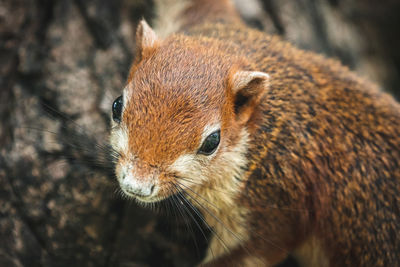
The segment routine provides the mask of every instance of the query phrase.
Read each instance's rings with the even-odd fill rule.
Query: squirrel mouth
[[[144,195],[138,194],[137,192],[133,192],[128,188],[120,187],[124,195],[135,200],[137,203],[142,204],[158,203],[162,204],[162,203],[171,201],[174,199],[179,199],[179,195],[180,196],[182,197],[185,193],[185,191],[173,192],[172,194],[166,195],[158,195],[160,194],[146,196]]]
[[[138,194],[131,191],[127,189],[123,188],[121,188],[122,192],[127,196],[131,198],[133,198],[139,201],[144,202],[154,202],[153,197],[151,196],[147,196]]]
[[[169,196],[165,197],[151,195],[147,196],[143,195],[133,192],[128,189],[124,188],[121,187],[121,189],[124,194],[125,195],[136,200],[137,202],[142,203],[152,203],[159,202],[163,200]]]

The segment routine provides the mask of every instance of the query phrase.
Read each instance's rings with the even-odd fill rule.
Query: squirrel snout
[[[144,197],[146,198],[151,196],[156,192],[155,188],[156,188],[154,179],[147,178],[141,178],[137,177],[133,174],[131,170],[126,170],[121,173],[121,175],[119,181],[121,189],[127,194],[134,197]]]
[[[129,179],[123,179],[120,183],[121,189],[126,193],[129,195],[132,195],[136,197],[149,197],[154,193],[155,185],[155,184],[149,181],[144,181]]]

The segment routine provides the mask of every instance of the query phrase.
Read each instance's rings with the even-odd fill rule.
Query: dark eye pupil
[[[114,121],[118,123],[120,123],[121,119],[121,115],[123,106],[123,100],[122,96],[118,96],[120,97],[116,98],[112,105],[112,116]]]
[[[203,154],[208,155],[212,154],[216,149],[218,147],[220,140],[220,130],[217,131],[209,135],[204,141],[201,147],[198,152],[199,153]]]

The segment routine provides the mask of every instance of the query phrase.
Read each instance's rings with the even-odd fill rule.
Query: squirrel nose
[[[136,180],[130,179],[124,179],[122,183],[121,184],[121,189],[122,189],[128,193],[136,196],[143,197],[148,197],[152,195],[154,191],[155,186],[152,182],[142,181],[135,179]]]

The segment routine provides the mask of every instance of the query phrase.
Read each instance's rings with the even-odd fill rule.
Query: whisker
[[[183,180],[193,184],[196,185],[203,187],[206,187],[207,189],[211,189],[217,192],[218,192],[229,195],[234,195],[230,192],[228,192],[220,190],[214,187],[208,186],[204,184],[196,182],[190,179],[175,175],[174,178]]]
[[[202,207],[215,219],[226,229],[236,238],[240,241],[243,241],[238,237],[237,237],[235,233],[229,228],[225,226],[221,220],[213,213],[206,208],[197,200],[190,195],[189,192],[185,191],[194,201]],[[258,233],[249,228],[247,228],[247,230],[256,235],[264,241],[281,250],[285,252],[287,252],[285,249],[279,246],[270,240],[264,238]],[[212,206],[217,210],[219,210],[219,208],[202,196],[190,188],[178,182],[177,181],[178,184],[183,186],[197,196],[207,203]],[[228,218],[230,219],[245,227],[247,227],[247,226],[235,219],[231,217]],[[244,248],[247,252],[248,253],[250,254],[246,247]],[[184,190],[183,187],[182,190]]]
[[[178,191],[179,196],[180,196],[185,203],[194,211],[198,218],[202,219],[201,220],[207,227],[217,238],[219,241],[224,247],[227,252],[229,251],[229,250],[226,244],[221,237],[217,234],[213,228],[208,225],[208,224],[199,212],[186,198],[182,193],[183,192]],[[196,219],[195,219],[192,214],[193,221],[194,220],[199,228],[205,239],[208,244],[210,244],[208,239],[201,228],[202,227],[198,224]],[[215,255],[213,251],[210,246],[210,249],[213,259],[215,259]]]
[[[71,122],[74,125],[81,131],[85,133],[86,131],[84,128],[71,118],[64,113],[51,106],[47,104],[43,101],[40,101],[43,106],[48,109],[52,112],[53,112],[57,115],[63,120],[67,122]],[[56,116],[54,116],[49,112],[47,110],[47,114],[48,114],[54,118],[56,118]],[[67,128],[64,126],[63,126],[63,127]]]
[[[107,145],[101,145],[96,141],[90,139],[89,137],[85,138],[77,137],[72,134],[72,136],[77,138],[64,138],[59,134],[46,129],[41,129],[33,127],[28,127],[22,126],[18,128],[23,128],[36,131],[49,133],[54,135],[61,140],[61,144],[72,150],[64,149],[63,152],[57,151],[48,151],[41,149],[38,152],[45,156],[50,156],[58,158],[62,158],[72,163],[78,163],[89,164],[88,167],[94,167],[98,169],[106,170],[108,174],[113,173],[114,169],[114,165],[120,155],[117,151],[114,150],[111,146]],[[99,150],[93,150],[93,147],[97,147]],[[50,144],[53,143],[59,144],[56,142],[49,142]],[[73,153],[77,150],[77,154]],[[71,139],[75,142],[70,142]]]
[[[235,233],[228,227],[218,217],[211,211],[197,200],[189,193],[186,191],[185,191],[187,195],[191,197],[191,199],[192,199],[209,214],[222,226],[234,237],[239,241],[240,246],[251,256],[251,254],[247,247],[244,246],[244,240]],[[207,202],[211,204],[213,203],[211,203],[204,198],[198,195],[201,198]],[[178,186],[183,190],[183,188],[178,185],[181,183],[178,183],[177,186]],[[193,192],[190,188],[187,188]],[[214,207],[216,206],[214,205],[213,205]],[[217,210],[219,210],[218,207]]]
[[[185,205],[179,205],[179,200],[178,195],[173,195],[173,198],[176,202],[176,206],[182,217],[188,230],[189,230],[190,234],[195,245],[196,251],[197,256],[199,256],[199,249],[195,236],[193,229],[191,226],[185,219],[184,213],[188,214],[193,218],[189,211],[185,210]],[[176,197],[178,198],[175,198]]]
[[[43,129],[35,129],[37,130],[54,134],[61,139],[62,142],[67,144],[71,147],[73,141],[79,144],[80,147],[87,147],[93,152],[93,146],[101,150],[106,152],[110,152],[114,157],[118,158],[119,154],[118,152],[114,150],[111,146],[107,145],[101,145],[98,141],[94,139],[88,137],[94,136],[94,134],[89,135],[84,127],[79,124],[73,119],[66,114],[60,111],[54,107],[46,103],[45,101],[41,100],[40,103],[43,107],[44,112],[50,116],[55,119],[61,119],[61,128],[68,131],[68,138],[72,140],[70,142],[66,137],[62,138],[62,133],[56,133]],[[64,125],[67,122],[72,123],[76,132],[71,132],[70,128]],[[83,144],[82,140],[81,142],[82,137],[86,137]],[[107,134],[109,131],[107,129]],[[33,129],[33,127],[30,128]]]
[[[180,177],[182,176],[176,176],[175,174],[174,178],[183,180],[198,186],[212,190],[218,192],[225,194],[229,196],[235,196],[237,195],[230,192],[223,191],[218,188],[210,186],[205,185],[207,184],[202,184],[194,181],[188,178]],[[302,212],[312,212],[311,210],[304,208],[305,209],[297,208],[280,207],[273,205],[265,205],[264,207],[272,209],[285,210],[285,211]],[[181,183],[179,183],[182,185],[187,186]]]
[[[18,126],[20,127],[15,127],[18,128],[32,130],[40,132],[43,132],[52,134],[59,138],[61,138],[62,143],[67,145],[70,147],[79,149],[86,152],[93,152],[93,148],[87,148],[91,145],[93,145],[105,152],[110,152],[112,157],[113,156],[120,156],[120,153],[114,149],[109,145],[102,145],[98,143],[98,142],[94,140],[89,138],[89,136],[85,134],[85,136],[90,140],[84,140],[90,142],[90,144],[86,143],[88,142],[82,143],[78,143],[80,142],[78,138],[82,136],[76,135],[78,134],[71,133],[72,137],[75,137],[78,144],[85,144],[81,146],[79,146],[75,143],[70,142],[68,139],[64,138],[58,133],[45,129],[38,128],[25,126]]]

